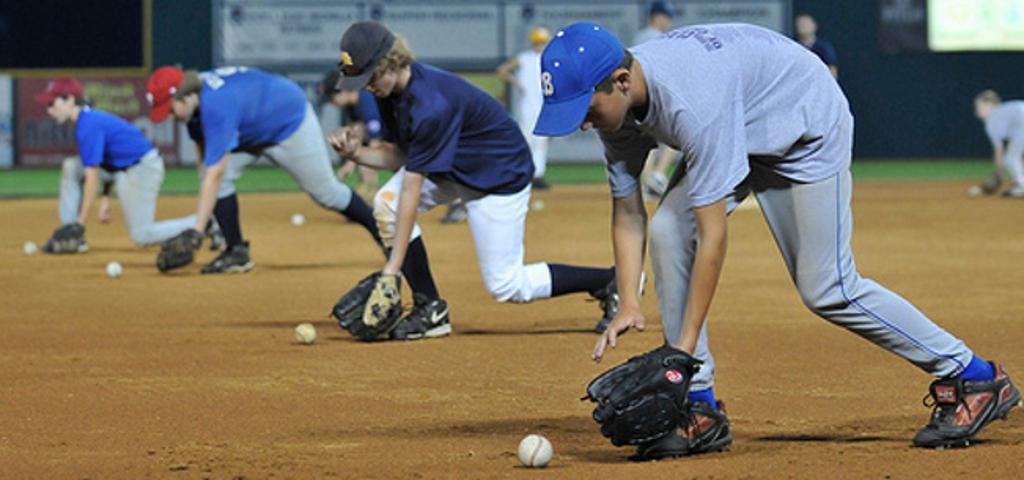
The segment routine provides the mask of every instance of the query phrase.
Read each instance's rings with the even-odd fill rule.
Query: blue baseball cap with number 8
[[[534,135],[549,136],[565,136],[578,129],[584,121],[596,86],[607,77],[621,64],[624,54],[624,47],[616,37],[599,24],[587,22],[578,22],[558,31],[541,55],[541,85],[544,98],[543,106],[534,130]]]

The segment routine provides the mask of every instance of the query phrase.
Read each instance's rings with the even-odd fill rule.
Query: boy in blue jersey
[[[48,253],[83,253],[89,249],[84,234],[89,211],[95,198],[102,177],[114,177],[126,224],[133,242],[140,246],[155,244],[181,233],[195,223],[195,217],[191,216],[159,222],[154,221],[157,198],[164,174],[163,161],[158,152],[138,128],[119,117],[85,105],[81,83],[74,79],[62,78],[49,82],[47,89],[36,96],[36,102],[45,107],[48,115],[58,123],[73,122],[79,151],[79,159],[69,158],[63,164],[60,194],[60,217],[62,225],[42,249]]]
[[[291,80],[256,69],[243,67],[226,67],[207,72],[187,71],[168,66],[157,69],[147,83],[148,97],[153,107],[150,116],[153,121],[163,121],[172,110],[177,120],[187,123],[190,134],[199,146],[201,162],[204,168],[194,229],[185,233],[193,250],[202,242],[196,231],[213,215],[221,227],[227,246],[222,254],[201,269],[201,273],[225,273],[248,272],[254,265],[249,254],[249,244],[242,238],[235,183],[247,166],[263,156],[285,169],[306,193],[320,206],[336,211],[362,225],[378,241],[377,228],[370,208],[345,185],[339,182],[332,172],[327,148],[315,114],[303,91]],[[183,266],[175,263],[166,269]]]
[[[598,24],[579,22],[558,32],[543,54],[541,79],[546,97],[535,132],[559,137],[577,130],[597,129],[604,143],[608,177],[614,199],[612,229],[617,271],[623,291],[621,311],[595,346],[591,357],[599,362],[608,347],[616,346],[616,336],[631,328],[644,329],[645,320],[637,298],[629,290],[640,281],[648,222],[637,181],[644,157],[660,141],[684,152],[685,164],[677,170],[650,224],[652,262],[666,347],[691,354],[702,362],[679,414],[683,421],[664,436],[640,445],[635,458],[643,460],[718,451],[732,444],[730,424],[712,392],[715,366],[709,347],[706,318],[723,266],[727,244],[727,217],[747,195],[754,194],[804,304],[815,314],[899,356],[936,378],[929,391],[934,407],[930,421],[912,440],[920,448],[965,446],[991,421],[1005,417],[1022,398],[1001,365],[986,361],[902,297],[858,273],[851,248],[852,226],[850,165],[853,141],[853,120],[847,100],[827,68],[814,55],[790,39],[758,26],[739,24],[697,25],[677,30],[627,50],[612,34]]]
[[[430,271],[427,254],[416,220],[417,213],[457,199],[464,200],[485,286],[494,299],[519,303],[576,292],[586,292],[600,300],[605,314],[599,329],[616,314],[617,306],[613,269],[539,263],[524,265],[523,236],[534,168],[526,142],[515,122],[495,99],[453,74],[416,61],[404,40],[395,36],[381,24],[367,21],[353,24],[341,39],[341,90],[366,88],[376,96],[383,124],[382,147],[366,149],[353,129],[341,129],[330,136],[331,145],[345,158],[368,166],[399,170],[375,196],[374,210],[384,242],[392,250],[377,283],[377,291],[395,291],[400,271],[413,291],[414,305],[408,316],[380,328],[393,339],[409,340],[444,336],[451,332],[447,303],[440,297]],[[377,326],[389,322],[376,314],[390,310],[401,299],[374,295],[367,305],[364,321],[370,315]]]

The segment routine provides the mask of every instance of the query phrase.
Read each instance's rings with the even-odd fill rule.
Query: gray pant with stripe
[[[194,215],[156,222],[155,217],[157,199],[164,177],[164,163],[157,150],[153,149],[143,156],[139,163],[123,171],[110,172],[100,169],[100,179],[101,183],[113,178],[127,227],[133,242],[140,246],[156,244],[172,237],[193,226],[196,220]],[[78,157],[69,157],[63,162],[59,205],[59,217],[62,225],[75,222],[78,216],[82,194],[82,183],[84,176],[84,169]]]
[[[960,373],[972,359],[973,353],[963,342],[938,326],[906,300],[872,280],[861,277],[857,271],[850,245],[853,228],[850,204],[852,181],[848,170],[820,182],[808,184],[795,183],[777,175],[766,167],[752,164],[752,172],[728,199],[727,211],[731,213],[751,191],[756,197],[803,303],[815,314],[862,337],[902,357],[938,378]],[[651,222],[651,255],[665,338],[675,342],[681,330],[697,241],[696,223],[684,180],[668,191]],[[709,349],[705,323],[694,353],[704,364],[693,380],[692,390],[706,389],[713,385],[714,361]]]

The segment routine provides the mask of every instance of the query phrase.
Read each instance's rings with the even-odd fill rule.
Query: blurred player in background
[[[912,440],[919,447],[965,446],[991,421],[1004,417],[1022,398],[1001,366],[976,355],[962,340],[943,330],[904,298],[858,273],[850,244],[853,233],[851,163],[854,126],[847,99],[833,78],[807,50],[773,31],[744,24],[698,25],[677,30],[627,51],[612,34],[594,23],[572,24],[555,37],[542,56],[542,74],[551,87],[536,128],[539,134],[566,135],[580,128],[598,130],[604,144],[613,204],[613,239],[621,296],[621,310],[593,350],[593,359],[600,360],[608,346],[615,347],[617,334],[646,323],[634,291],[642,272],[648,218],[637,186],[638,165],[658,140],[685,150],[687,163],[677,171],[650,224],[651,251],[665,342],[704,362],[693,378],[685,414],[688,420],[674,434],[639,446],[638,457],[648,459],[716,451],[730,445],[732,438],[725,413],[718,408],[712,389],[715,367],[709,348],[706,317],[718,284],[727,249],[727,217],[747,195],[754,194],[802,300],[814,314],[859,335],[935,377],[929,392],[934,408],[928,424]],[[836,358],[856,365],[856,359]]]
[[[350,25],[341,39],[341,90],[367,88],[377,97],[383,123],[382,147],[364,148],[354,129],[341,129],[330,136],[331,145],[346,159],[380,168],[397,169],[397,173],[378,191],[373,205],[383,241],[392,251],[377,281],[396,285],[400,271],[413,291],[414,305],[410,313],[391,328],[390,339],[409,340],[449,335],[451,329],[447,303],[440,295],[431,273],[426,248],[416,221],[417,213],[458,198],[464,201],[483,279],[488,292],[498,301],[521,302],[584,291],[599,300],[604,314],[597,327],[601,332],[618,310],[613,269],[539,263],[524,265],[524,234],[534,168],[523,134],[504,108],[491,96],[454,74],[417,62],[405,40],[396,36],[379,22],[365,21]],[[368,307],[368,311],[388,311],[393,304],[380,309]]]
[[[828,67],[830,72],[834,78],[838,78],[837,53],[831,42],[817,36],[817,32],[818,28],[815,20],[810,14],[801,14],[796,16],[794,20],[795,38],[798,42],[816,54]]]
[[[976,116],[984,123],[985,130],[993,149],[993,159],[995,170],[992,176],[979,187],[980,192],[988,194],[996,194],[1001,187],[1003,175],[1009,179],[1010,187],[1002,194],[1006,198],[1024,198],[1024,101],[1018,100],[1003,102],[998,94],[992,90],[986,90],[976,95],[974,103]]]
[[[164,163],[157,149],[147,140],[142,131],[118,116],[92,108],[86,104],[81,83],[72,78],[60,78],[49,82],[47,89],[34,98],[58,124],[73,122],[79,157],[70,157],[63,162],[59,200],[59,215],[62,226],[43,247],[45,253],[81,253],[89,250],[84,234],[89,212],[103,178],[106,185],[98,217],[104,222],[110,220],[109,182],[113,181],[116,185],[127,228],[133,242],[140,246],[155,244],[174,236],[194,225],[197,217],[191,216],[158,222],[154,221],[158,194],[164,178]]]
[[[359,129],[368,147],[379,141],[381,125],[379,112],[373,95],[366,90],[346,91],[334,90],[341,75],[336,69],[331,69],[325,75],[319,87],[322,103],[328,102],[341,109],[343,126],[354,126]],[[363,166],[359,166],[354,162],[344,161],[337,173],[338,180],[344,181],[349,175],[358,170],[359,183],[355,191],[364,198],[372,198],[378,187],[378,174],[376,170]]]
[[[242,237],[235,183],[245,169],[260,157],[266,157],[287,171],[300,187],[321,207],[335,211],[362,225],[379,244],[377,229],[370,207],[347,186],[338,181],[332,170],[327,149],[317,118],[302,89],[289,79],[253,68],[227,67],[201,73],[193,70],[185,72],[175,67],[165,66],[156,70],[147,81],[148,97],[152,105],[150,116],[154,122],[161,122],[172,112],[176,119],[187,124],[189,133],[200,149],[199,157],[204,168],[198,199],[198,205],[193,228],[198,229],[214,215],[222,229],[227,245],[222,254],[201,269],[201,273],[224,273],[247,272],[254,266],[249,253],[249,244]]]
[[[633,45],[638,45],[656,38],[662,35],[672,27],[673,20],[675,13],[673,6],[668,2],[660,0],[656,0],[650,3],[648,10],[647,25],[634,36],[633,41]]]
[[[668,171],[679,157],[679,152],[664,144],[659,144],[657,149],[653,150],[648,156],[643,177],[643,192],[645,199],[653,200],[660,199],[667,189],[668,183]],[[665,33],[671,27],[675,13],[674,9],[670,3],[659,0],[651,2],[648,11],[648,25],[633,37],[633,45],[638,45],[657,38]]]
[[[539,190],[546,190],[551,187],[545,179],[549,138],[533,135],[533,130],[543,102],[540,79],[540,55],[552,36],[548,29],[541,27],[533,27],[528,35],[531,48],[522,51],[498,67],[497,74],[504,82],[512,86],[512,112],[529,146],[535,168],[533,188]]]

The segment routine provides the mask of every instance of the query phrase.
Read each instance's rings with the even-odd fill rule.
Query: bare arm
[[[98,190],[99,182],[99,167],[93,166],[84,168],[84,177],[82,198],[77,223],[85,225],[88,217],[88,213],[95,198]]]
[[[640,280],[645,255],[647,215],[639,187],[630,196],[613,199],[612,236],[615,259],[616,277],[620,299],[620,310],[606,331],[599,339],[592,353],[592,360],[599,362],[608,346],[614,348],[617,343],[617,336],[632,327],[642,331],[645,327],[645,320],[641,310],[639,294]]]
[[[1001,171],[1004,166],[1004,160],[1005,148],[1001,142],[993,146],[993,160],[995,167],[997,171]]]
[[[391,275],[396,274],[400,271],[405,258],[414,224],[415,224],[424,177],[422,174],[406,171],[403,176],[401,191],[399,197],[396,230],[396,235],[394,239],[390,256],[382,271],[383,274]]]
[[[722,199],[715,203],[694,209],[698,233],[698,242],[683,321],[683,327],[678,338],[673,343],[675,347],[692,354],[716,289],[727,249],[726,200]]]
[[[201,183],[198,198],[196,223],[194,227],[197,231],[203,232],[211,216],[217,200],[217,196],[222,178],[225,172],[229,157],[226,153],[218,162],[213,165],[206,167]]]

